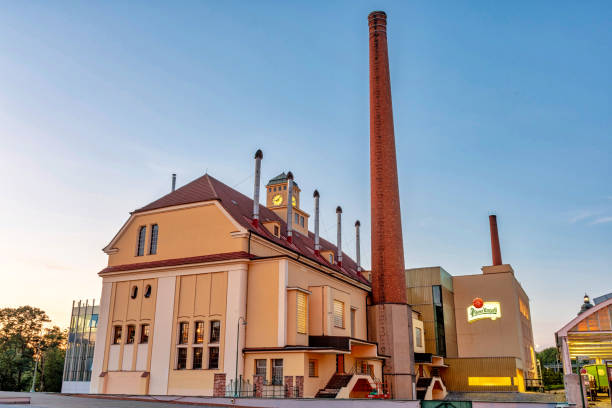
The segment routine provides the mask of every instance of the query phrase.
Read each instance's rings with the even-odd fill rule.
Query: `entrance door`
[[[336,373],[340,374],[344,374],[344,356],[343,354],[339,354],[337,355],[336,356]]]

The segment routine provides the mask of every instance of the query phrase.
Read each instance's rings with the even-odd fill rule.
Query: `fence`
[[[252,382],[244,379],[240,376],[239,380],[230,379],[226,386],[225,393],[225,397],[252,398],[302,398],[300,386],[284,383],[282,378],[273,378],[272,381],[262,381],[258,384],[256,380]]]

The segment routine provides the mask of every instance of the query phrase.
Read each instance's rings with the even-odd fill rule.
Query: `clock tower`
[[[286,221],[287,214],[288,190],[288,181],[287,174],[284,172],[269,180],[266,186],[267,193],[266,206]],[[300,189],[295,181],[293,183],[293,198],[292,202],[293,206],[293,229],[298,232],[304,235],[308,235],[308,221],[309,215],[300,209]]]

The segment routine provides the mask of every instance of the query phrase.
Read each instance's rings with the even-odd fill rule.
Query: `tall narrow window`
[[[416,327],[415,334],[416,339],[415,340],[416,347],[422,347],[422,331],[420,327]]]
[[[262,376],[264,380],[266,380],[267,370],[267,360],[265,359],[256,359],[255,362],[255,371],[256,375],[261,376]]]
[[[137,250],[136,255],[139,256],[143,256],[144,254],[144,249],[146,234],[146,226],[141,226],[139,230],[137,245]]]
[[[356,309],[352,308],[351,309],[351,337],[355,338],[356,328]]]
[[[339,300],[334,300],[333,304],[333,308],[334,326],[340,328],[344,328],[345,326],[345,319],[344,315],[345,311],[345,307],[344,302],[338,301]]]
[[[177,363],[177,369],[181,370],[182,369],[186,369],[187,361],[187,348],[183,347],[182,348],[178,348]]]
[[[181,322],[179,326],[179,339],[178,343],[181,344],[187,344],[188,342],[189,323],[187,322]]]
[[[122,326],[118,325],[116,326],[114,326],[113,335],[113,344],[121,344],[122,334]]]
[[[141,327],[140,343],[148,343],[150,332],[150,328],[149,324],[142,324]]]
[[[436,354],[440,356],[446,357],[445,327],[444,322],[444,310],[442,289],[441,285],[432,285],[432,291],[434,318],[434,328],[436,344]]]
[[[158,232],[158,225],[154,223],[151,227],[150,247],[149,254],[156,254],[157,252]]]
[[[219,343],[220,339],[220,321],[214,320],[215,321],[211,321],[210,342],[211,343]]]
[[[216,369],[218,368],[219,360],[219,347],[209,347],[209,351],[208,366],[209,369]]]
[[[310,359],[309,362],[309,377],[317,377],[318,375],[318,361],[315,359]]]
[[[127,336],[126,343],[128,344],[132,344],[136,341],[135,340],[136,329],[134,325],[128,325],[127,328]]]
[[[307,332],[306,328],[307,324],[307,298],[305,293],[301,292],[297,292],[297,332],[302,334],[306,334]]]
[[[283,383],[283,359],[273,359],[272,362],[272,384],[275,385],[282,385]]]
[[[193,350],[193,361],[192,368],[195,369],[200,369],[202,368],[203,354],[203,347],[194,347]]]
[[[197,344],[202,344],[204,341],[204,322],[200,321],[199,321],[195,323],[195,332],[194,343]]]

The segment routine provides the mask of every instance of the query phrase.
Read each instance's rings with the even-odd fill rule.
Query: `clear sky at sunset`
[[[453,275],[474,274],[491,262],[487,215],[497,213],[503,260],[512,265],[531,302],[535,343],[540,347],[554,344],[554,332],[576,315],[585,291],[595,297],[612,291],[612,24],[612,2],[511,1],[507,2],[472,1],[222,2],[14,2],[0,4],[0,284],[0,307],[28,304],[45,309],[57,324],[67,325],[72,299],[100,298],[101,280],[96,274],[107,264],[102,251],[132,211],[169,192],[171,173],[177,172],[179,186],[207,172],[249,196],[252,192],[253,153],[263,149],[262,181],[290,169],[303,191],[302,206],[312,214],[311,192],[316,188],[321,192],[322,236],[335,241],[335,207],[344,207],[344,249],[354,255],[353,220],[362,220],[362,262],[369,267],[369,118],[367,13],[378,8],[387,11],[391,71],[406,267],[441,266]]]

